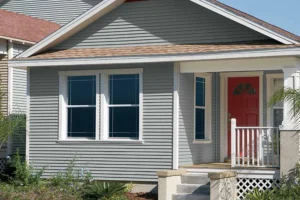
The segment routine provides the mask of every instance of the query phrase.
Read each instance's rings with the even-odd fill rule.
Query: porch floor
[[[224,170],[228,169],[232,170],[233,169],[242,170],[240,169],[247,170],[275,170],[279,168],[275,168],[259,167],[246,167],[248,166],[240,167],[231,167],[231,163],[225,163],[217,162],[215,163],[205,163],[201,164],[187,165],[180,166],[180,168],[189,169],[220,169]]]

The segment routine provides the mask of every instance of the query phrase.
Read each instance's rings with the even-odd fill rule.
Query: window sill
[[[210,140],[195,140],[194,139],[193,144],[210,144],[214,141]]]
[[[64,144],[72,144],[77,143],[81,144],[90,143],[88,144],[94,143],[98,144],[96,143],[103,144],[101,143],[108,144],[113,143],[113,144],[117,143],[132,144],[142,144],[145,142],[142,140],[124,140],[120,139],[116,140],[108,139],[110,140],[96,140],[80,139],[69,139],[67,140],[57,140],[56,144],[57,143]]]

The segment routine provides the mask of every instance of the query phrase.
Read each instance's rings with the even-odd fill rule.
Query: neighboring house
[[[279,145],[278,126],[282,124],[282,132],[291,132],[294,128],[288,113],[288,103],[282,103],[270,108],[266,107],[268,100],[276,88],[286,87],[299,88],[300,50],[300,37],[215,1],[195,0],[142,0],[138,1],[106,0],[99,3],[9,62],[10,67],[28,69],[28,100],[27,115],[28,119],[26,147],[26,159],[38,167],[49,166],[44,175],[48,177],[66,167],[69,161],[76,157],[78,168],[84,168],[91,171],[94,178],[100,180],[131,181],[149,183],[157,183],[156,171],[185,168],[191,173],[204,173],[226,169],[237,167],[241,182],[250,178],[257,180],[267,179],[268,184],[279,177],[279,170],[285,172],[290,166],[281,158],[279,163]],[[230,130],[230,118],[236,118],[238,129],[233,122]],[[198,164],[220,162],[218,165],[203,166]],[[299,161],[297,156],[288,159],[294,164]],[[243,170],[244,166],[253,167],[252,170]],[[227,160],[231,160],[231,165],[223,164]],[[299,144],[296,153],[299,157]]]
[[[2,96],[1,109],[4,114],[25,114],[27,105],[26,101],[27,75],[27,71],[23,69],[18,69],[8,68],[8,60],[11,59],[38,42],[61,27],[55,23],[8,11],[0,9],[0,70],[1,90]],[[1,148],[0,158],[3,158],[12,153],[18,148],[21,154],[25,154],[25,134],[18,133],[18,137],[10,138],[9,144]]]

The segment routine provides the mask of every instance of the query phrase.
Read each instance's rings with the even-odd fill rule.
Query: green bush
[[[280,181],[279,187],[278,187],[274,185],[272,190],[259,191],[256,188],[253,192],[246,195],[246,200],[271,200],[269,199],[276,200],[293,200],[300,199],[300,164],[297,164],[293,170],[287,175],[283,176],[283,177]]]
[[[41,176],[42,176],[45,170],[45,167],[38,169],[31,166],[24,160],[24,158],[19,155],[18,151],[17,149],[17,153],[11,158],[13,159],[8,159],[7,164],[7,168],[13,169],[13,171],[7,174],[3,174],[2,177],[2,181],[5,176],[5,179],[15,185],[27,186],[30,185],[39,185],[41,180]]]
[[[86,185],[90,184],[90,183],[92,180],[92,176],[90,172],[86,172],[82,167],[81,169],[76,171],[74,168],[75,168],[75,164],[76,158],[72,159],[67,167],[64,171],[61,171],[56,174],[50,179],[50,183],[51,185],[56,187],[58,186],[62,187],[67,186],[72,186],[80,184],[81,185],[84,187]]]
[[[93,183],[87,186],[84,192],[84,197],[88,199],[101,200],[122,200],[127,198],[121,196],[126,192],[127,187],[126,184],[119,183],[113,182],[93,182]]]

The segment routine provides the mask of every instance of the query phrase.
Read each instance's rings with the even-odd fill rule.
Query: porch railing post
[[[235,167],[236,163],[236,119],[232,118],[231,121],[231,166],[234,167]]]

